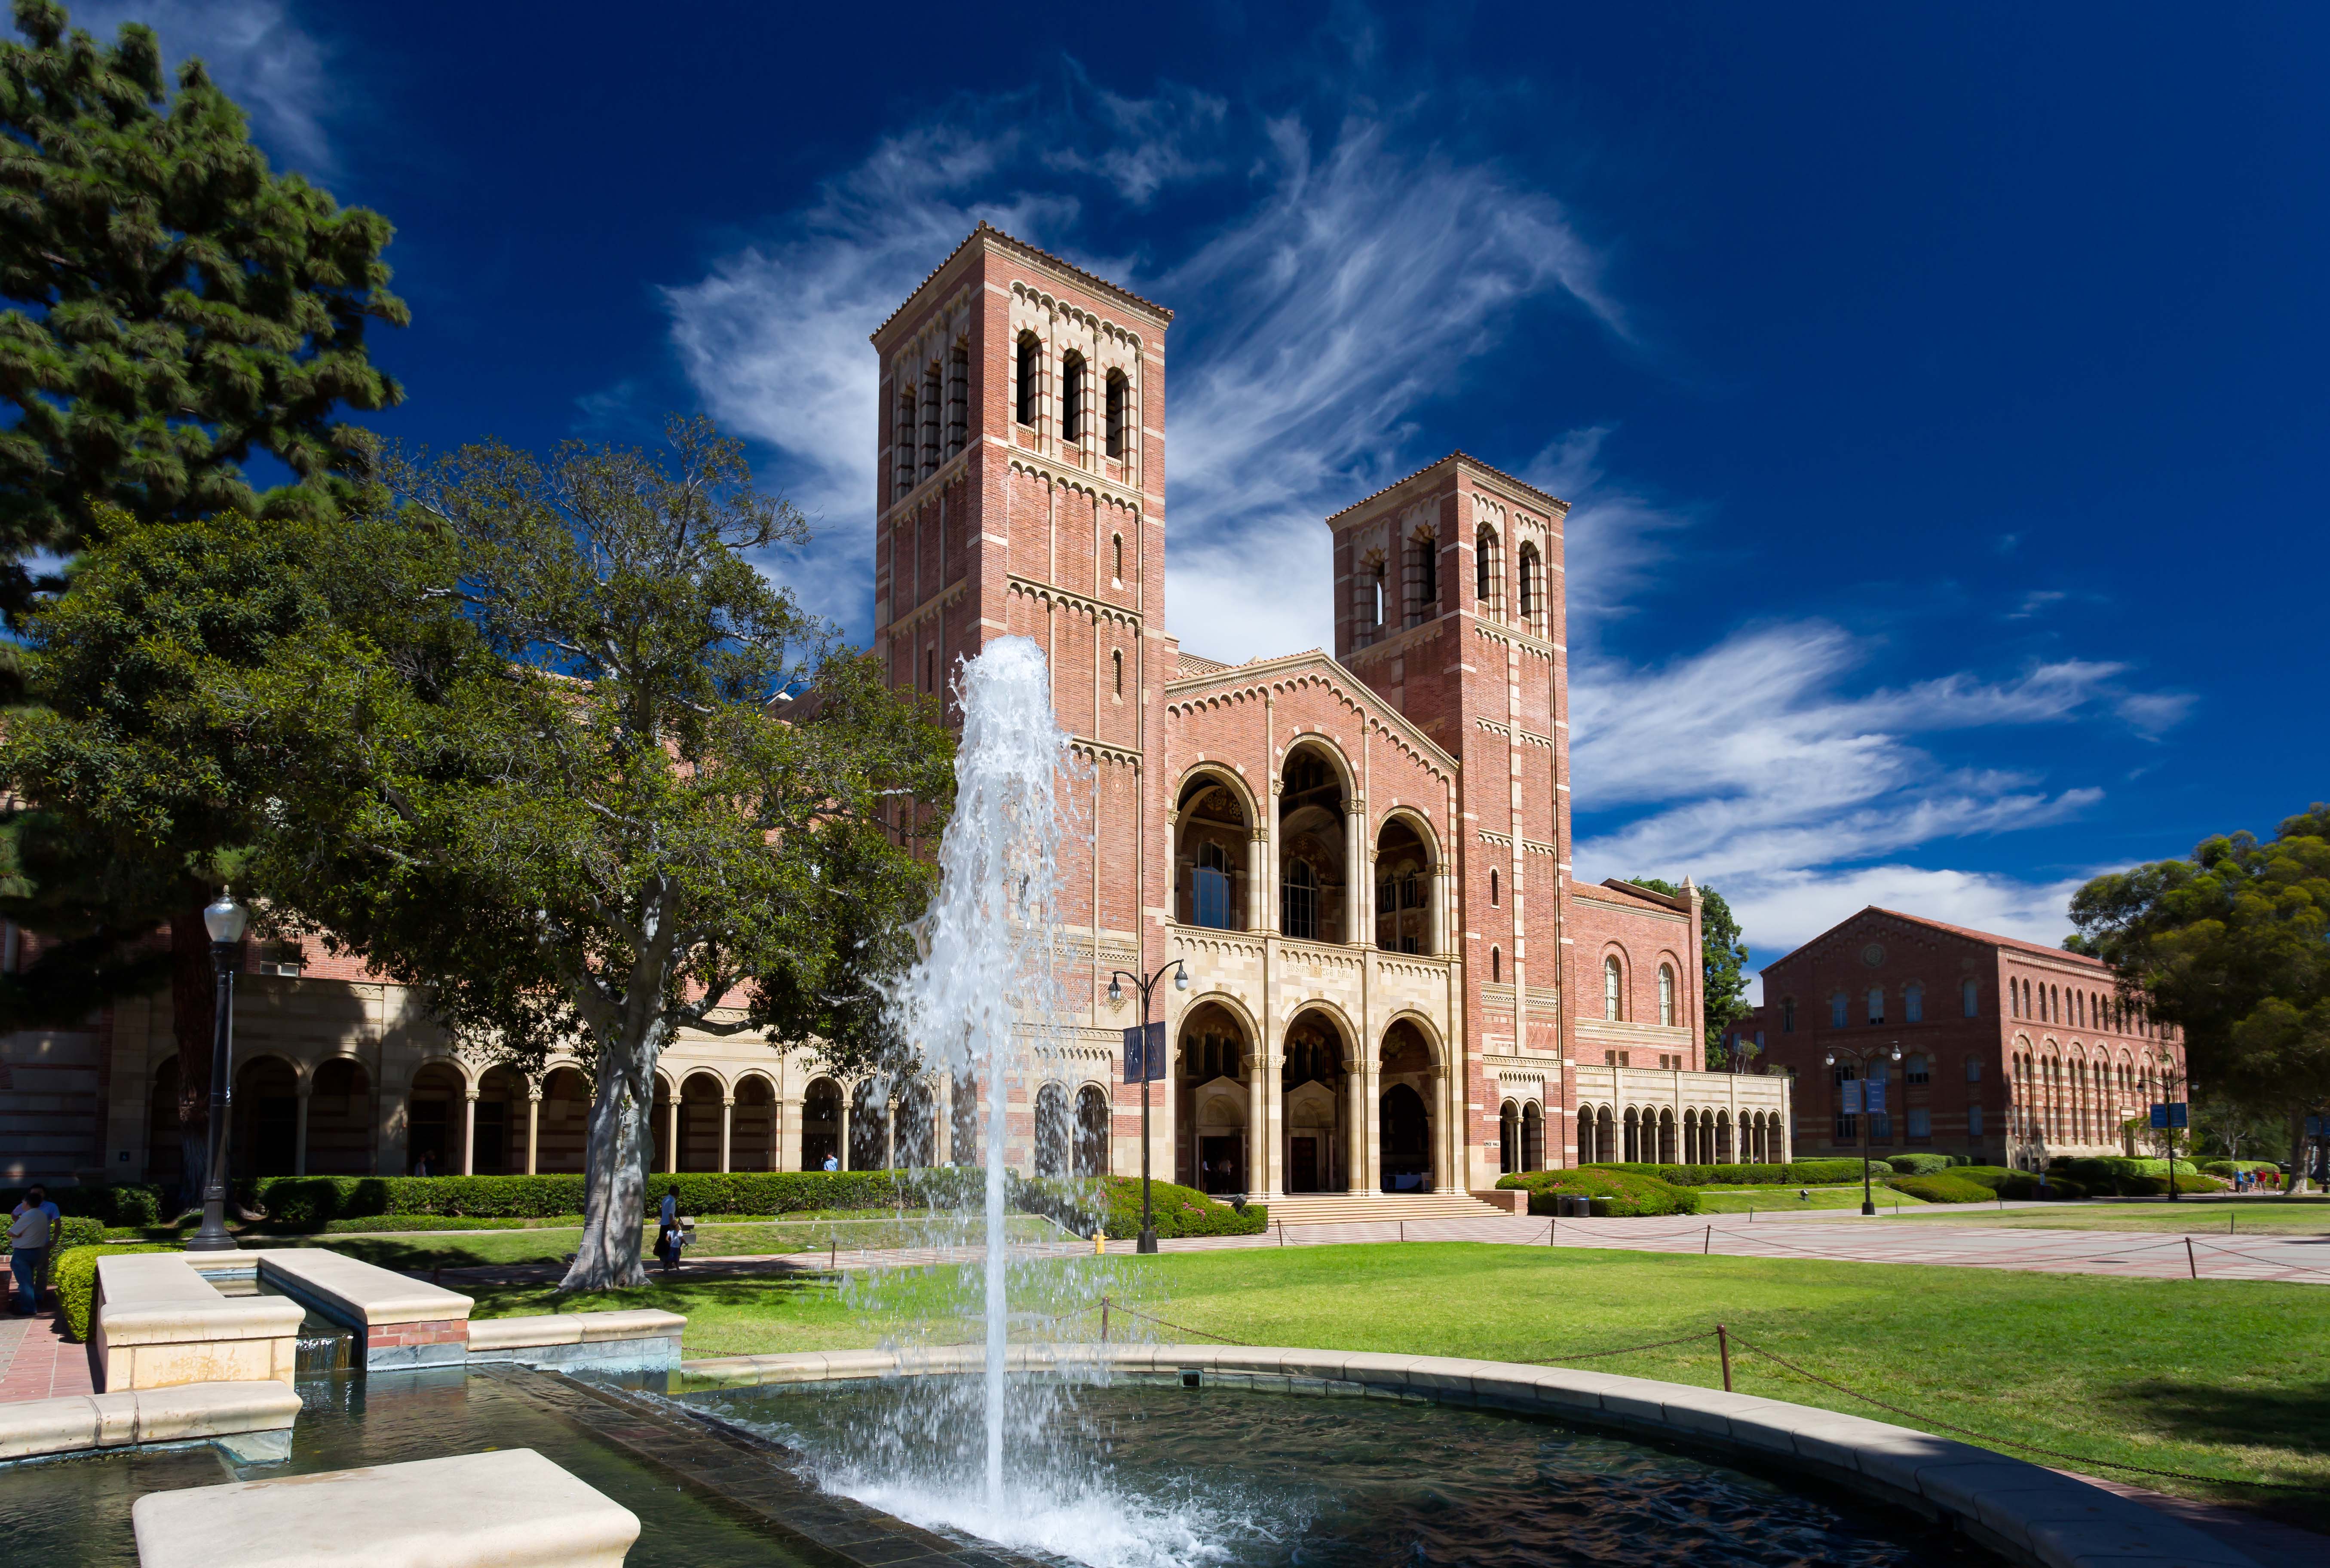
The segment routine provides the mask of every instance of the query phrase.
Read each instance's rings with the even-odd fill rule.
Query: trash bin
[[[1614,1200],[1606,1196],[1595,1196],[1590,1199],[1590,1214],[1595,1217],[1608,1217],[1612,1215]]]

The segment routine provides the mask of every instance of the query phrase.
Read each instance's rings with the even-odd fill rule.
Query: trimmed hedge
[[[57,1205],[62,1216],[89,1216],[108,1226],[145,1226],[161,1222],[164,1191],[158,1186],[142,1184],[114,1184],[100,1185],[49,1185],[47,1198]],[[0,1188],[0,1209],[12,1211],[25,1197],[25,1187]]]
[[[317,1230],[332,1221],[382,1215],[429,1215],[546,1218],[580,1214],[585,1207],[585,1177],[573,1175],[402,1177],[289,1176],[261,1178],[239,1185],[242,1200],[275,1229]],[[971,1167],[895,1171],[653,1174],[646,1179],[646,1203],[651,1209],[667,1191],[677,1193],[682,1212],[691,1214],[779,1214],[806,1210],[952,1206],[977,1202],[984,1175]]]
[[[1983,1185],[1964,1179],[1953,1173],[1896,1176],[1886,1183],[1887,1186],[1932,1204],[1962,1204],[1989,1202],[1994,1197],[1992,1189]]]
[[[2226,1176],[2236,1174],[2265,1170],[2279,1170],[2279,1165],[2273,1161],[2217,1159],[2200,1161],[2199,1169],[2201,1174]]]
[[[1634,1162],[1596,1162],[1576,1168],[1617,1171],[1649,1176],[1678,1186],[1734,1185],[1831,1185],[1861,1180],[1862,1161],[1855,1157],[1802,1160],[1783,1164],[1682,1165]],[[1873,1159],[1870,1165],[1881,1175],[1890,1173],[1890,1167]]]
[[[71,1339],[86,1343],[90,1335],[98,1261],[101,1257],[155,1252],[172,1252],[183,1250],[174,1243],[79,1245],[55,1254],[51,1271],[52,1285],[58,1299],[61,1317]]]
[[[1095,1228],[1103,1229],[1110,1240],[1134,1240],[1140,1235],[1141,1211],[1141,1183],[1134,1177],[1024,1179],[1012,1176],[1009,1200],[1015,1210],[1049,1216],[1081,1235],[1090,1236]],[[1267,1206],[1249,1204],[1243,1210],[1183,1185],[1151,1179],[1151,1214],[1159,1237],[1259,1234],[1268,1228]]]
[[[1953,1169],[1949,1176],[1984,1186],[1996,1195],[2014,1199],[2079,1200],[2089,1195],[2086,1185],[2071,1178],[2050,1173],[2043,1190],[2035,1175],[2005,1167],[1975,1166]]]
[[[1907,1176],[1932,1176],[1950,1169],[1959,1159],[1956,1157],[1929,1153],[1909,1153],[1887,1157],[1884,1162],[1897,1173]]]
[[[2165,1196],[2169,1191],[2169,1179],[2164,1175],[2124,1176],[2117,1179],[2117,1189],[2121,1195]],[[2176,1191],[2181,1195],[2229,1191],[2231,1185],[2223,1178],[2199,1173],[2187,1174],[2180,1172],[2175,1179]]]
[[[1699,1213],[1700,1205],[1700,1193],[1642,1171],[1597,1166],[1504,1176],[1497,1185],[1502,1190],[1527,1190],[1531,1214],[1553,1214],[1557,1193],[1609,1200],[1608,1213],[1617,1215],[1655,1215]]]

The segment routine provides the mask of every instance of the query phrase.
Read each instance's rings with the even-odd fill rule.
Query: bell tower
[[[880,363],[876,443],[874,649],[893,685],[951,704],[952,669],[998,636],[1026,636],[1045,650],[1052,674],[1057,718],[1088,770],[1073,802],[1077,838],[1060,846],[1062,943],[1087,958],[1066,969],[1086,1063],[1066,1079],[1114,1086],[1119,1136],[1103,1140],[1119,1167],[1138,1168],[1137,1121],[1125,1128],[1117,1060],[1119,1029],[1138,1021],[1138,1004],[1111,1006],[1104,996],[1112,969],[1153,970],[1162,960],[1165,885],[1162,781],[1153,776],[1167,657],[1164,629],[1164,339],[1171,311],[981,223],[870,338]]]

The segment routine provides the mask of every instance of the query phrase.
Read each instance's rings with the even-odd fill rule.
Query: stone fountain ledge
[[[301,1401],[287,1382],[260,1381],[201,1383],[165,1388],[81,1395],[0,1404],[0,1459],[207,1440],[215,1441],[241,1463],[285,1459]]]
[[[2152,1508],[2042,1467],[1914,1430],[1783,1401],[1640,1378],[1522,1364],[1293,1348],[1186,1345],[1014,1347],[1011,1365],[1025,1371],[1105,1367],[1146,1381],[1207,1384],[1280,1393],[1407,1399],[1506,1410],[1684,1444],[1768,1467],[1774,1461],[1934,1520],[2017,1563],[2038,1568],[2259,1568],[2255,1559]],[[978,1346],[904,1353],[866,1350],[715,1358],[683,1364],[692,1384],[745,1385],[968,1373],[983,1365]]]

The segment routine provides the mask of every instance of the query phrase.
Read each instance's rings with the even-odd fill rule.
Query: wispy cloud
[[[1328,641],[1332,623],[1328,594],[1285,595],[1288,578],[1323,582],[1329,552],[1321,517],[1418,462],[1413,412],[1494,345],[1498,322],[1522,301],[1567,299],[1611,333],[1626,334],[1625,315],[1601,281],[1599,260],[1555,201],[1490,164],[1451,158],[1378,115],[1346,115],[1321,146],[1300,118],[1247,116],[1217,99],[1172,87],[1139,100],[1094,90],[1073,70],[1064,99],[1021,94],[958,104],[943,119],[886,137],[864,162],[827,182],[812,204],[776,221],[767,240],[717,260],[701,280],[666,290],[682,366],[718,419],[780,450],[778,476],[823,524],[823,543],[779,571],[861,624],[872,503],[876,366],[865,336],[980,217],[1169,303],[1196,304],[1172,332],[1169,625],[1194,647],[1230,659]],[[1138,210],[1177,186],[1227,213],[1185,256],[1094,255],[1084,239],[1095,213]]]
[[[330,97],[327,80],[327,52],[316,37],[301,27],[280,0],[85,0],[71,6],[71,24],[109,42],[124,22],[139,22],[154,27],[170,69],[190,56],[200,56],[216,82],[251,114],[255,135],[276,164],[321,179],[337,168],[326,127]]]

